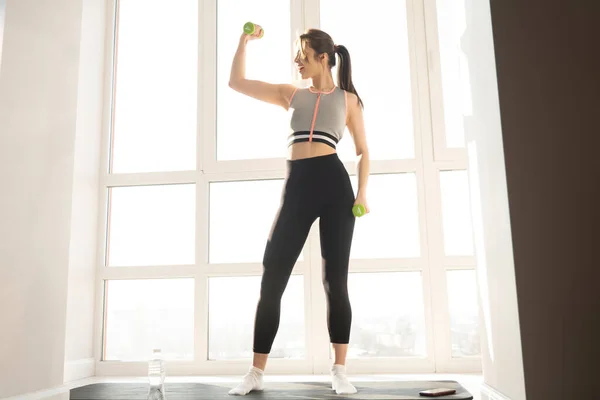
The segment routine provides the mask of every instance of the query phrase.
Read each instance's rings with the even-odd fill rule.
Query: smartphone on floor
[[[433,389],[420,391],[419,393],[421,396],[432,397],[444,396],[453,394],[457,393],[455,389],[443,388],[439,388],[437,389]]]

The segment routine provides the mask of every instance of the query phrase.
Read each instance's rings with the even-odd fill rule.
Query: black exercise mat
[[[427,389],[442,388],[456,389],[455,395],[434,397],[442,400],[469,400],[474,398],[468,391],[455,381],[375,381],[371,382],[353,382],[359,392],[352,395],[338,395],[332,390],[330,382],[300,382],[296,383],[270,382],[265,382],[265,389],[260,392],[252,392],[245,396],[229,396],[228,392],[235,383],[165,383],[166,400],[210,400],[227,398],[232,399],[249,399],[314,400],[337,399],[360,400],[391,400],[400,399],[407,400],[420,399],[429,399],[419,395],[419,391]],[[148,385],[135,383],[98,383],[70,390],[70,400],[147,400]]]

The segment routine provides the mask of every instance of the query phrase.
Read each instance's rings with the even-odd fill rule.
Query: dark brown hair
[[[352,80],[352,73],[350,56],[347,48],[342,45],[335,45],[330,35],[323,31],[318,29],[310,29],[305,33],[299,36],[300,44],[306,42],[315,52],[315,59],[318,59],[321,54],[328,54],[329,60],[329,67],[330,69],[336,66],[336,59],[335,54],[338,54],[340,62],[338,69],[338,86],[342,89],[352,93],[357,96],[359,104],[364,107],[362,100],[358,94]]]

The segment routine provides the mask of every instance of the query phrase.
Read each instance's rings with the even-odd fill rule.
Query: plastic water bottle
[[[150,387],[149,389],[148,400],[162,400],[166,399],[164,387],[165,375],[166,377],[164,362],[161,350],[159,349],[154,349],[152,358],[149,362],[148,376]]]

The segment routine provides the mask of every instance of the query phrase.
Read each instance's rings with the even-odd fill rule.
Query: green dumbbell
[[[243,29],[244,33],[248,34],[249,35],[254,35],[259,29],[261,34],[257,37],[262,38],[264,35],[264,29],[259,25],[255,24],[251,22],[247,22],[244,26]]]
[[[366,214],[366,210],[364,206],[360,204],[357,204],[352,207],[352,211],[355,217],[360,217]]]

